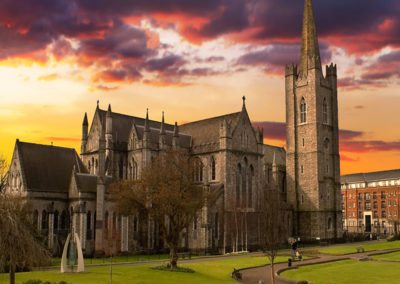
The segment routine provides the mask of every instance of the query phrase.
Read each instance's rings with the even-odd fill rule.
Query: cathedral
[[[68,233],[72,231],[78,234],[86,255],[161,251],[165,249],[157,224],[142,216],[123,216],[118,213],[109,192],[110,184],[119,180],[140,180],[141,171],[161,152],[168,149],[182,149],[191,154],[198,167],[193,181],[216,194],[217,200],[214,205],[204,207],[183,234],[181,249],[202,253],[213,252],[223,253],[260,248],[262,229],[273,229],[262,227],[263,199],[267,190],[278,190],[284,201],[285,222],[289,236],[299,237],[303,240],[332,240],[342,237],[342,223],[340,201],[340,170],[338,144],[338,114],[336,65],[326,66],[325,75],[322,68],[311,0],[305,0],[300,64],[296,65],[287,65],[285,71],[286,105],[286,149],[265,144],[262,130],[253,128],[244,97],[236,112],[180,125],[164,123],[164,113],[159,120],[152,119],[147,110],[145,118],[114,112],[109,104],[108,109],[102,109],[98,102],[90,125],[86,113],[83,120],[80,156],[74,149],[16,141],[10,168],[8,192],[21,194],[31,201],[33,222],[46,239],[48,247],[59,254]]]

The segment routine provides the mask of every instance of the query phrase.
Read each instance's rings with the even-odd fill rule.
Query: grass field
[[[339,283],[344,284],[362,283],[364,284],[373,283],[388,284],[399,283],[400,273],[399,264],[395,263],[368,261],[346,260],[344,261],[340,261],[316,265],[304,266],[294,270],[289,270],[282,273],[281,276],[295,280],[307,280],[315,284],[335,284]]]
[[[233,269],[262,265],[268,263],[267,256],[247,256],[242,257],[211,259],[205,261],[182,264],[181,266],[194,269],[196,273],[184,273],[152,270],[150,266],[156,266],[160,264],[127,266],[113,266],[112,283],[116,284],[119,283],[161,283],[165,284],[180,283],[235,283],[230,276]],[[86,272],[77,274],[61,274],[57,271],[47,271],[20,273],[16,273],[16,283],[22,283],[30,279],[39,279],[43,281],[59,281],[63,280],[69,283],[78,284],[88,284],[93,283],[97,284],[110,283],[110,266],[103,267],[89,267]],[[6,283],[8,276],[3,273],[0,277],[0,283]],[[286,261],[287,257],[280,257],[278,261]]]
[[[390,253],[378,255],[372,256],[371,258],[379,260],[395,261],[399,261],[400,263],[400,252],[392,252],[394,253]]]
[[[352,253],[356,253],[358,247],[363,247],[365,251],[384,250],[391,249],[400,248],[400,241],[397,241],[389,242],[385,240],[380,240],[382,241],[376,242],[377,241],[371,242],[358,243],[341,245],[336,245],[329,247],[319,249],[320,253],[340,255]]]
[[[106,264],[111,262],[115,263],[130,262],[153,261],[161,260],[165,260],[169,258],[169,254],[156,254],[152,255],[139,255],[121,256],[117,256],[110,258],[111,257],[101,258],[86,258],[84,259],[85,265],[96,264]],[[60,266],[61,262],[61,258],[52,258],[51,261],[51,266]],[[192,256],[192,258],[198,257],[196,256]]]

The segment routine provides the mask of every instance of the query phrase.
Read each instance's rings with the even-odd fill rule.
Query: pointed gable
[[[74,165],[77,172],[87,172],[75,149],[60,147],[22,142],[17,141],[17,148],[20,159],[21,167],[23,168],[27,191],[56,192],[68,192],[72,171]]]
[[[229,114],[197,121],[181,125],[180,126],[180,132],[192,136],[193,141],[193,145],[199,145],[211,143],[215,143],[219,142],[220,132],[220,127],[224,120],[234,128],[238,122],[241,112],[237,112],[235,113]]]

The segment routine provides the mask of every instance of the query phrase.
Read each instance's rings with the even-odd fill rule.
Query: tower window
[[[327,102],[326,98],[324,98],[323,103],[323,123],[326,124],[328,123],[328,109]]]
[[[302,164],[301,166],[301,172],[303,175],[304,172],[304,168]]]
[[[301,99],[300,106],[300,123],[306,123],[307,121],[307,107],[304,97]]]
[[[305,146],[305,142],[303,137],[302,142],[302,146],[304,147]]]
[[[213,157],[211,157],[211,180],[215,180],[216,178],[216,165],[215,158]]]

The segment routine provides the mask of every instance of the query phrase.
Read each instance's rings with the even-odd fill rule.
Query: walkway
[[[391,249],[389,250],[373,251],[361,253],[357,253],[344,255],[326,255],[320,254],[315,258],[310,259],[302,261],[297,261],[293,263],[293,267],[323,263],[327,262],[343,260],[350,259],[354,259],[358,260],[368,258],[370,255],[387,253],[391,252],[400,251],[400,249]],[[266,284],[271,283],[271,274],[270,265],[260,267],[250,268],[241,270],[242,275],[242,279],[241,283],[250,284],[259,284],[260,280]],[[275,284],[288,284],[297,283],[296,281],[292,281],[279,276],[278,273],[282,272],[288,268],[287,263],[280,263],[274,265],[275,275]]]

